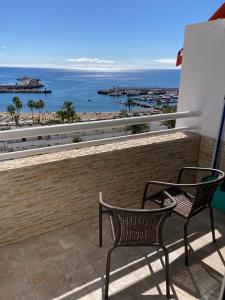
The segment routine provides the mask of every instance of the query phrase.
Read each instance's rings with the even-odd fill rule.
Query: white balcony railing
[[[69,124],[65,124],[46,126],[40,126],[27,128],[8,130],[0,132],[0,141],[4,142],[26,138],[42,136],[79,132],[86,132],[92,130],[100,130],[108,128],[113,128],[132,125],[150,123],[158,121],[174,120],[184,118],[200,117],[202,112],[196,111],[186,111],[177,113],[164,114],[136,117],[131,117],[118,119],[84,122],[80,122]],[[0,154],[0,161],[4,160],[24,157],[34,155],[54,152],[79,148],[102,144],[110,143],[124,140],[134,138],[134,135],[125,135],[123,136],[113,137],[94,140],[77,143],[73,143],[54,146],[11,152]],[[177,128],[148,132],[135,135],[135,138],[164,133],[176,131],[194,130],[198,129],[198,126],[186,126]]]

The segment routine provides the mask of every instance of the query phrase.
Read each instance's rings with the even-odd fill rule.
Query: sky
[[[183,44],[185,25],[195,23],[204,22],[222,5],[223,1],[213,0],[104,0],[41,0],[37,1],[27,0],[1,0],[0,25],[0,66],[58,67],[81,69],[100,69],[105,70],[155,68],[174,68],[176,55]]]

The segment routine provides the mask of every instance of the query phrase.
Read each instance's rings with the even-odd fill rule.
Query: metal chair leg
[[[100,204],[99,207],[99,246],[102,247],[102,208]]]
[[[213,212],[213,208],[211,207],[209,207],[210,213],[210,217],[211,225],[212,235],[213,243],[215,243],[216,242],[215,235],[214,219]]]
[[[112,252],[115,248],[116,247],[112,247],[109,251],[107,255],[106,270],[105,285],[105,300],[108,300],[108,296],[109,284],[110,270],[111,256]]]
[[[167,298],[170,298],[170,281],[169,266],[169,260],[168,249],[167,251],[166,247],[163,246],[162,249],[164,250],[165,260],[166,276],[166,292]]]
[[[187,266],[189,265],[188,250],[188,238],[187,229],[188,221],[186,221],[184,225],[184,240],[185,256],[185,265]]]
[[[145,205],[145,200],[143,198],[141,205],[141,209],[144,209]]]

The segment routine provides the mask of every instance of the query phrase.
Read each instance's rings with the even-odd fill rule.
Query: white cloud
[[[101,59],[93,57],[81,57],[79,58],[70,58],[66,59],[66,61],[74,63],[92,64],[107,64],[111,65],[116,64],[116,61],[111,60]]]
[[[153,62],[154,62],[167,65],[175,65],[176,63],[176,59],[174,58],[165,58],[163,59],[154,59]]]
[[[45,58],[49,60],[44,64],[13,64],[15,65],[1,63],[0,66],[30,67],[33,68],[59,68],[75,70],[102,71],[121,71],[132,70],[155,69],[174,69],[175,65],[176,59],[169,58],[159,59],[146,59],[141,61],[139,60],[129,60],[121,62],[118,61],[102,59],[94,57],[89,57],[69,58],[64,60],[68,63],[60,64],[53,64],[50,56]]]

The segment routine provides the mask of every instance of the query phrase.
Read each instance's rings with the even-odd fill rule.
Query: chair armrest
[[[103,202],[102,197],[102,192],[100,192],[99,195],[99,212],[102,214],[107,214],[112,215],[112,211],[110,206],[109,206],[105,203]]]
[[[177,183],[173,183],[158,181],[150,181],[148,182],[147,182],[144,189],[143,200],[146,200],[147,198],[147,196],[150,184],[151,185],[161,186],[164,187],[162,186],[167,187],[181,187],[183,186]]]
[[[184,188],[188,188],[195,187],[195,188],[200,184],[187,184],[173,183],[158,181],[150,181],[146,183],[143,196],[143,201],[147,200],[148,198],[147,196],[150,184],[151,185],[155,185],[159,186],[179,188],[179,189]]]
[[[170,199],[173,204],[175,201],[175,204],[173,208],[174,209],[177,205],[176,200],[166,191],[161,192],[168,198]],[[161,204],[162,205],[164,205],[164,199]],[[172,212],[171,210],[170,217]]]
[[[180,183],[184,171],[198,171],[209,172],[218,171],[215,169],[210,168],[196,167],[184,167],[179,171],[178,180],[177,178],[177,183]]]
[[[175,201],[176,202],[174,198],[166,191],[161,192],[173,202]]]

